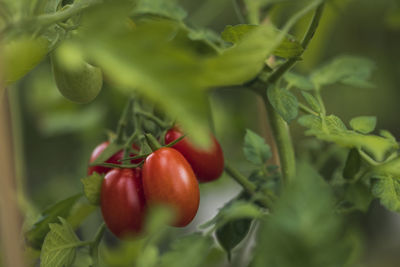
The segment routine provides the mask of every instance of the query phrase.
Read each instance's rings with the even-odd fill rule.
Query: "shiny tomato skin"
[[[211,136],[212,142],[212,146],[208,149],[202,149],[197,147],[186,137],[174,145],[173,148],[179,151],[186,159],[190,164],[194,171],[199,182],[208,182],[213,181],[217,179],[222,175],[224,168],[224,158],[221,146],[214,136]],[[172,128],[166,133],[165,138],[165,143],[168,144],[172,142],[182,136],[184,134],[177,128]]]
[[[89,163],[93,162],[106,148],[109,144],[109,143],[110,142],[106,141],[97,146],[93,151],[90,158]],[[102,174],[106,173],[112,169],[112,168],[100,166],[89,166],[88,169],[88,175],[90,175],[94,172],[96,172],[100,174]],[[112,156],[106,161],[107,163],[120,164],[122,163],[119,160],[123,158],[123,150],[120,150]],[[136,163],[140,163],[141,159],[137,159],[135,160],[131,160],[131,163],[136,164]],[[139,148],[135,145],[131,146],[135,149]],[[133,155],[135,154],[130,154],[131,157],[135,156]]]
[[[101,192],[101,210],[105,222],[110,231],[120,238],[130,235],[131,236],[138,235],[142,230],[145,213],[146,205],[141,178],[141,174],[140,169],[121,169],[115,168],[108,172],[103,180]]]
[[[167,205],[175,209],[177,217],[173,225],[179,227],[183,227],[187,225],[192,221],[196,214],[199,206],[200,196],[198,183],[194,173],[190,165],[182,155],[176,150],[172,148],[163,147],[150,154],[145,160],[142,171],[142,177],[144,192],[146,200],[149,205],[158,204]]]

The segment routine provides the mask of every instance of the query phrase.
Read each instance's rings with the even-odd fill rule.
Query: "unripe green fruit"
[[[53,72],[56,84],[61,94],[68,99],[74,102],[81,103],[87,103],[93,100],[99,93],[102,87],[103,79],[101,69],[93,66],[82,60],[74,63],[72,67],[65,63],[57,53],[52,53],[51,57]]]

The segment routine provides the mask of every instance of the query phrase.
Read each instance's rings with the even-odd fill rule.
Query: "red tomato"
[[[101,192],[101,209],[104,220],[110,231],[120,238],[129,235],[136,235],[141,232],[144,219],[146,203],[144,195],[140,172],[140,169],[120,169],[116,168],[108,172],[103,180]]]
[[[165,147],[157,150],[147,157],[143,165],[142,176],[144,192],[146,200],[149,204],[162,204],[171,206],[177,213],[177,217],[173,226],[183,227],[190,223],[195,216],[199,206],[200,196],[198,184],[194,173],[190,165],[182,155],[176,149]]]
[[[106,141],[97,146],[93,151],[90,158],[89,163],[93,162],[106,148],[109,144],[109,143],[110,142]],[[88,175],[90,175],[94,172],[96,172],[100,174],[106,173],[110,170],[112,169],[112,168],[100,166],[90,166],[88,169]],[[123,158],[123,150],[120,150],[112,156],[105,163],[122,164],[119,160]],[[137,159],[135,160],[131,160],[131,163],[135,164],[140,163],[141,159]],[[139,148],[135,145],[131,145],[134,149],[138,149]],[[135,154],[130,154],[131,157],[135,156],[133,155]]]
[[[215,180],[220,177],[224,169],[224,158],[222,150],[220,145],[214,136],[210,136],[212,137],[212,146],[208,149],[200,149],[190,142],[187,136],[172,147],[177,150],[183,155],[190,164],[196,174],[197,178],[200,182],[207,182]],[[169,144],[183,135],[181,131],[177,128],[171,128],[165,136],[165,143]]]

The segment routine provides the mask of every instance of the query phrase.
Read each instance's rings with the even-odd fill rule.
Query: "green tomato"
[[[62,46],[55,51],[51,55],[52,66],[56,84],[61,94],[68,99],[74,102],[81,103],[87,103],[93,100],[99,93],[102,87],[103,81],[102,73],[101,69],[93,66],[89,64],[80,57],[79,56],[74,58],[71,65],[71,58],[66,58],[63,52],[59,52],[63,50]]]
[[[34,39],[27,37],[20,37],[15,39],[9,40],[5,40],[0,43],[0,50],[1,66],[4,71],[3,75],[4,81],[6,86],[7,86],[20,79],[37,65],[46,55],[48,51],[49,43],[47,39],[41,37]]]

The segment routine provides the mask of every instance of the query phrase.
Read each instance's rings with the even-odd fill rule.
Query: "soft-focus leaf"
[[[252,131],[248,129],[247,128],[246,133],[244,140],[244,145],[243,149],[247,160],[255,164],[260,165],[265,164],[266,162],[272,155],[269,145],[265,143],[265,140],[261,137]]]
[[[312,109],[318,113],[321,112],[321,108],[319,103],[315,97],[309,93],[303,91],[301,92],[303,96],[306,101],[310,106]]]
[[[288,84],[288,88],[292,87],[292,86],[302,90],[311,90],[315,87],[314,86],[308,78],[298,74],[296,74],[292,72],[287,72],[283,77],[286,81]]]
[[[381,204],[385,206],[389,210],[396,212],[400,212],[400,178],[396,177],[390,175],[384,176],[383,175],[378,178],[374,180],[372,187],[372,192],[374,196],[380,199]]]
[[[368,186],[361,182],[351,184],[347,185],[345,191],[344,200],[352,204],[351,210],[357,209],[358,210],[365,212],[367,212],[370,205],[373,199],[373,194],[372,196],[371,191]]]
[[[92,205],[99,205],[100,203],[100,198],[101,188],[103,180],[103,177],[99,174],[95,172],[93,174],[85,178],[81,179],[81,181],[84,187],[84,192],[86,197]]]
[[[350,124],[350,125],[354,130],[364,134],[367,134],[371,132],[375,129],[377,121],[376,117],[374,116],[361,116],[351,119]]]
[[[349,258],[356,247],[352,234],[344,229],[342,219],[333,212],[333,197],[330,188],[318,174],[309,165],[299,164],[296,179],[286,189],[274,208],[273,216],[269,216],[262,221],[257,238],[257,245],[255,249],[255,257],[251,265],[253,267],[269,266],[298,267],[318,267],[323,266],[328,267],[345,266],[348,262]]]
[[[247,235],[250,229],[252,221],[251,219],[241,219],[237,220],[231,221],[216,230],[216,236],[218,241],[227,253],[230,260],[231,256],[231,252]]]
[[[222,207],[217,215],[211,220],[200,226],[200,228],[206,228],[210,226],[215,224],[217,228],[221,227],[228,222],[240,219],[252,219],[261,217],[263,213],[257,205],[243,200],[237,199],[233,199]]]
[[[298,116],[298,101],[295,95],[294,95],[289,91],[287,89],[281,88],[277,86],[273,86],[268,88],[267,92],[268,98],[271,104],[278,113],[285,121],[289,123]]]
[[[235,44],[239,42],[248,34],[252,31],[261,26],[257,25],[242,24],[233,26],[230,25],[226,26],[224,30],[221,34],[222,38],[227,42]],[[277,56],[285,58],[290,58],[295,57],[299,55],[304,51],[300,43],[292,37],[287,35],[282,40],[272,53]]]
[[[390,151],[391,152],[398,148],[398,144],[392,140],[378,136],[360,134],[354,131],[347,130],[343,122],[337,117],[333,115],[329,115],[322,120],[321,118],[313,115],[305,115],[300,117],[298,121],[302,126],[309,128],[306,132],[307,135],[314,135],[319,139],[326,141],[335,143],[345,147],[361,149],[371,155],[372,155],[375,160],[379,161],[383,161]]]
[[[73,196],[56,203],[43,211],[40,218],[32,227],[26,234],[26,237],[29,243],[35,248],[40,249],[42,245],[44,239],[46,235],[49,231],[49,224],[53,223],[58,221],[58,217],[67,217],[75,203],[81,198],[82,194],[78,194]]]
[[[324,66],[317,70],[313,72],[311,76],[311,80],[318,89],[322,86],[332,84],[338,82],[349,85],[359,87],[369,88],[373,86],[368,80],[374,67],[374,63],[368,59],[352,56],[342,56],[333,60]]]
[[[61,224],[53,223],[49,224],[50,232],[46,236],[41,253],[40,260],[40,267],[61,267],[70,266],[73,262],[75,258],[76,254],[76,247],[79,246],[79,240],[71,227],[63,218],[59,217]]]
[[[192,266],[190,267],[204,266],[203,264],[205,260],[213,245],[213,241],[211,237],[207,236],[203,236],[199,233],[195,233],[188,236],[178,239],[172,243],[169,251],[162,255],[161,262],[160,266],[165,267],[183,267]]]
[[[345,166],[343,170],[343,177],[347,179],[352,179],[359,171],[361,167],[361,158],[357,150],[357,149],[354,148],[349,151],[348,156],[346,160]]]
[[[179,6],[174,0],[141,0],[137,1],[132,15],[138,15],[149,14],[156,15],[172,19],[179,20],[183,20],[187,15],[186,11]]]

